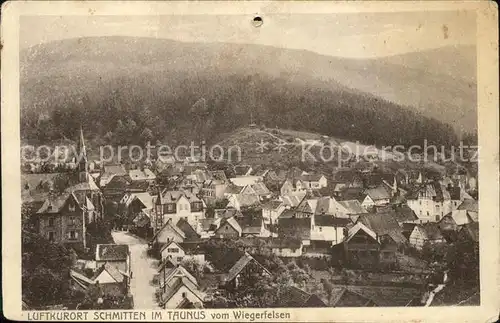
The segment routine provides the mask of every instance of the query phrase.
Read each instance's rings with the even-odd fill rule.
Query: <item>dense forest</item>
[[[429,143],[449,145],[458,139],[452,126],[420,113],[420,107],[405,107],[364,92],[341,85],[332,75],[342,62],[306,51],[294,51],[262,46],[215,44],[191,44],[160,40],[108,37],[60,41],[33,47],[21,54],[21,123],[22,139],[33,143],[46,143],[66,138],[73,139],[81,124],[93,144],[142,144],[149,140],[153,142],[158,140],[172,144],[194,140],[210,141],[241,126],[250,124],[251,114],[255,123],[272,128],[277,127],[311,131],[368,144],[385,145],[408,145],[421,143],[425,137]],[[376,69],[373,73],[383,73],[384,69]]]
[[[266,79],[258,75],[252,75],[254,90],[249,93],[247,85],[250,78],[233,75],[222,82],[201,78],[197,80],[200,86],[187,86],[174,94],[168,91],[155,91],[155,87],[148,87],[147,77],[124,81],[123,85],[105,84],[100,88],[101,93],[88,94],[82,97],[64,97],[51,102],[47,113],[26,109],[22,110],[22,139],[44,143],[65,138],[74,139],[78,128],[82,125],[87,135],[93,136],[94,144],[143,144],[148,141],[185,142],[202,139],[208,142],[220,133],[229,132],[240,126],[249,125],[251,113],[255,122],[267,126],[310,131],[341,138],[360,141],[368,144],[385,145],[403,144],[408,145],[421,143],[425,138],[430,143],[449,145],[458,140],[452,126],[418,114],[408,109],[370,95],[342,90],[327,91],[313,87],[292,85],[284,80]]]

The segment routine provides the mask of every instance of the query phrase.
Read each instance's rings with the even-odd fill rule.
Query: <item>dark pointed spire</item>
[[[79,152],[80,156],[86,158],[86,150],[82,127],[80,125],[79,143]]]

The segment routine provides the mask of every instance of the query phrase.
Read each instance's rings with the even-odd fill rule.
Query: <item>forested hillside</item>
[[[257,124],[310,131],[371,144],[414,144],[423,140],[448,145],[457,139],[452,126],[419,113],[417,108],[401,106],[370,94],[341,85],[326,69],[335,67],[323,56],[304,51],[284,50],[270,47],[250,45],[206,44],[200,45],[161,40],[119,37],[104,37],[65,40],[33,47],[23,53],[21,60],[21,74],[22,136],[23,140],[44,142],[65,138],[73,139],[82,119],[85,131],[96,144],[108,143],[121,144],[160,140],[172,143],[191,140],[209,140],[219,134],[250,123],[250,115]],[[311,65],[311,59],[322,59],[320,63]],[[258,60],[263,57],[272,57],[276,60]]]

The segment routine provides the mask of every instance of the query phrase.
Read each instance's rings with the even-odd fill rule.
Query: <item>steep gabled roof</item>
[[[375,201],[385,199],[390,199],[391,196],[388,190],[385,186],[377,186],[379,187],[371,188],[365,190],[364,194],[369,195],[371,199]]]
[[[271,273],[248,253],[246,251],[245,253],[231,268],[228,273],[225,277],[225,281],[228,282],[233,280],[252,260],[253,261],[260,267],[269,274]]]
[[[93,281],[97,281],[97,278],[105,271],[118,283],[119,283],[123,282],[124,278],[123,274],[114,266],[107,262],[99,268],[94,275],[91,280]]]
[[[297,287],[292,285],[293,286],[287,286],[279,291],[279,296],[280,303],[275,305],[279,305],[281,307],[289,307],[293,308],[298,307],[307,307],[308,303],[313,297],[315,298],[314,303],[318,304],[314,307],[325,307],[327,306],[317,295],[309,293]]]
[[[474,222],[472,223],[464,224],[460,230],[462,230],[468,234],[468,235],[473,241],[478,242],[479,242],[479,224],[478,222]]]
[[[59,213],[69,199],[72,199],[76,205],[75,206],[81,207],[79,202],[75,195],[71,193],[62,193],[61,195],[55,196],[49,196],[44,202],[40,208],[37,212],[37,214],[52,213],[54,214]]]
[[[177,277],[171,288],[170,288],[161,296],[161,300],[160,303],[163,304],[167,303],[179,290],[180,288],[184,286],[192,292],[200,301],[200,303],[203,302],[203,293],[202,293],[198,290],[197,286],[193,284],[190,280],[185,277]]]
[[[374,239],[374,240],[378,242],[376,233],[361,222],[358,221],[352,228],[348,230],[348,234],[345,241],[348,242],[360,231],[364,232]]]
[[[399,225],[395,218],[389,213],[384,214],[378,213],[364,214],[358,218],[358,222],[361,222],[368,227],[373,231],[379,236],[388,235],[392,237],[395,242],[400,243],[405,243],[406,239],[402,233],[402,229]]]
[[[285,206],[292,207],[296,207],[300,204],[303,199],[305,195],[305,191],[304,193],[298,194],[291,194],[285,195],[280,197],[283,202]]]
[[[469,199],[465,199],[460,205],[458,208],[458,210],[465,210],[473,212],[478,212],[478,202],[477,200]]]
[[[333,287],[332,298],[329,305],[335,307],[364,307],[375,306],[375,302],[369,298],[362,295],[354,291],[353,291],[346,287]]]
[[[285,203],[284,202],[277,200],[271,200],[262,205],[262,209],[271,210],[276,210],[281,206]]]
[[[435,240],[444,239],[444,238],[440,230],[438,223],[427,222],[429,223],[420,224],[416,226],[424,236],[424,238],[428,239],[429,240]]]
[[[257,195],[267,195],[271,193],[269,190],[263,182],[257,182],[259,183],[252,184],[250,185]]]
[[[185,235],[186,239],[191,240],[196,240],[200,238],[200,236],[196,231],[189,223],[188,221],[183,218],[181,218],[176,224],[176,225]]]
[[[464,209],[460,210],[456,209],[458,210],[454,210],[446,215],[446,217],[450,217],[455,223],[458,226],[474,222],[472,218],[468,215],[468,211]]]
[[[197,196],[192,193],[188,191],[166,191],[163,193],[162,200],[166,203],[175,203],[183,196],[187,198],[190,202],[201,202],[201,201]]]
[[[151,240],[152,241],[154,241],[156,238],[165,228],[169,227],[177,234],[183,239],[187,238],[186,237],[183,231],[175,225],[173,223],[172,219],[169,219],[162,227],[160,230],[158,230]]]
[[[353,215],[356,214],[360,214],[367,213],[367,211],[361,204],[358,200],[344,200],[342,201],[338,201],[338,203],[342,205],[349,213],[347,213]]]
[[[238,222],[234,217],[229,217],[231,218],[226,218],[221,220],[220,226],[215,230],[215,233],[225,224],[227,223],[237,231],[240,236],[242,232],[242,229]]]
[[[166,271],[164,283],[168,284],[174,279],[177,277],[184,277],[191,282],[194,286],[198,287],[198,283],[195,277],[189,273],[190,272],[181,265],[178,265],[172,268],[165,268]]]
[[[224,181],[226,182],[228,180],[226,176],[224,171],[222,170],[214,170],[216,171],[211,171],[211,175],[214,180]]]

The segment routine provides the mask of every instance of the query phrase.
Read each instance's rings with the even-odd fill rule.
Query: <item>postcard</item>
[[[499,210],[498,9],[492,1],[455,2],[205,1],[126,2],[116,1],[12,1],[2,5],[2,237],[3,309],[6,318],[24,321],[155,321],[440,322],[495,322],[500,314]]]

